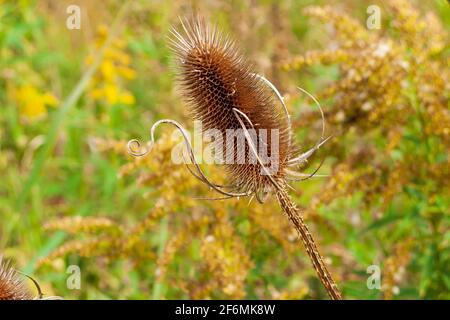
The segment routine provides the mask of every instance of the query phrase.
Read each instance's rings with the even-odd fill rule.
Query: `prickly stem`
[[[336,300],[342,300],[341,294],[338,288],[326,266],[309,229],[304,221],[300,211],[288,194],[285,188],[281,188],[277,190],[276,195],[281,207],[286,214],[293,225],[298,232],[305,248],[310,258],[314,268],[316,271],[319,278],[331,299]]]

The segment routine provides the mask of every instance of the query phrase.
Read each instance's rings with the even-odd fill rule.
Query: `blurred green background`
[[[221,201],[195,200],[199,196],[215,196],[207,187],[191,177],[184,166],[170,163],[171,129],[161,129],[158,144],[147,159],[133,159],[126,154],[126,142],[134,137],[146,142],[150,126],[159,119],[172,118],[192,129],[187,107],[176,88],[172,55],[167,45],[170,26],[179,27],[179,18],[198,13],[230,35],[259,72],[272,81],[285,97],[294,125],[295,137],[301,150],[307,150],[320,136],[320,116],[313,103],[295,87],[305,88],[321,100],[327,119],[327,133],[335,136],[303,170],[310,173],[325,158],[320,172],[331,176],[291,183],[297,191],[292,193],[301,208],[346,299],[450,299],[449,164],[450,119],[449,110],[449,39],[450,7],[447,1],[306,1],[302,0],[164,1],[2,1],[0,7],[0,253],[13,261],[16,268],[36,278],[45,292],[69,299],[175,299],[179,298],[318,299],[327,298],[299,241],[272,197],[265,206],[243,199]],[[81,10],[81,29],[69,30],[66,25],[68,5],[78,5]],[[380,29],[370,30],[366,25],[368,5],[377,5],[380,10]],[[69,289],[67,266],[78,265],[81,271],[81,289]],[[380,288],[369,289],[367,267],[377,265],[381,273]],[[216,179],[223,179],[220,168],[204,167]]]

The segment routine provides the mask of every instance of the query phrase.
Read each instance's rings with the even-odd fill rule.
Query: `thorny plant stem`
[[[322,257],[319,252],[315,241],[302,217],[300,211],[290,197],[284,187],[283,187],[279,189],[278,188],[276,193],[278,200],[282,209],[287,215],[289,219],[293,224],[295,228],[298,232],[308,254],[316,271],[319,278],[331,299],[336,300],[342,300],[341,294],[325,264]]]

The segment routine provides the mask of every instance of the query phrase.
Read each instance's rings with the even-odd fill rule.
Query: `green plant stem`
[[[29,196],[32,187],[38,180],[44,164],[49,154],[56,144],[58,133],[63,122],[71,108],[75,105],[85,90],[90,80],[98,68],[103,58],[104,53],[106,49],[110,44],[116,33],[118,25],[122,20],[126,13],[130,3],[128,0],[121,8],[113,23],[112,30],[109,34],[103,46],[96,54],[93,64],[88,68],[72,91],[62,104],[53,118],[51,123],[43,145],[37,154],[35,161],[20,193],[16,201],[17,211],[22,211],[23,207]]]

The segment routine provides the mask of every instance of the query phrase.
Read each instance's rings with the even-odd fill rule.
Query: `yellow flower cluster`
[[[77,216],[73,217],[65,217],[55,221],[47,223],[43,226],[45,230],[59,230],[64,231],[70,233],[96,233],[100,231],[104,232],[119,233],[121,232],[116,223],[108,218],[100,217],[86,217]]]
[[[90,95],[97,101],[102,101],[110,105],[119,104],[132,105],[136,102],[134,96],[130,91],[123,89],[124,82],[134,79],[136,75],[135,71],[130,67],[131,61],[131,57],[125,51],[126,43],[120,39],[113,39],[111,45],[105,50],[103,59],[99,67],[98,71],[94,76],[91,82],[91,87]],[[101,48],[105,43],[109,32],[106,26],[100,26],[97,31],[96,46],[97,49]],[[94,58],[92,55],[87,58],[87,64],[92,64]]]
[[[413,246],[414,242],[411,238],[408,238],[399,243],[395,246],[392,254],[386,260],[384,268],[383,279],[383,287],[382,285],[383,295],[384,299],[392,299],[394,295],[401,293],[399,287],[402,281],[404,281],[406,270],[407,265],[410,261],[411,257],[411,250]]]
[[[44,229],[48,231],[64,231],[74,235],[86,234],[88,237],[84,239],[78,239],[70,240],[59,247],[46,257],[38,261],[37,265],[40,266],[57,262],[59,258],[72,253],[75,253],[82,257],[102,256],[109,261],[122,257],[126,257],[136,262],[147,259],[153,259],[154,255],[150,249],[148,243],[139,238],[128,241],[128,231],[114,221],[103,217],[86,217],[77,216],[73,217],[65,217],[58,220],[52,221],[44,225]]]
[[[365,191],[365,199],[368,204],[377,199],[377,191],[382,193],[385,205],[399,192],[404,184],[420,177],[426,179],[432,175],[430,164],[419,171],[420,163],[424,164],[448,149],[450,138],[450,112],[449,108],[450,74],[447,59],[441,57],[448,35],[432,13],[422,17],[409,1],[395,0],[388,3],[392,16],[392,28],[382,33],[367,29],[346,14],[338,12],[329,6],[307,8],[306,13],[331,24],[336,34],[337,48],[311,51],[300,56],[292,58],[281,66],[285,70],[296,70],[316,64],[338,64],[340,72],[340,78],[328,86],[320,94],[320,98],[332,98],[333,102],[329,109],[325,110],[328,121],[334,124],[333,130],[342,135],[346,133],[351,137],[356,133],[367,139],[374,139],[381,130],[388,140],[382,154],[389,157],[396,152],[407,153],[394,165],[377,156],[377,151],[373,146],[365,144],[356,144],[350,153],[346,155],[339,151],[348,143],[345,139],[330,146],[341,163],[333,169],[333,177],[328,181],[326,191],[317,197],[314,203],[327,203],[338,197],[356,191]],[[423,151],[424,158],[421,163],[417,157],[409,154],[402,140],[406,131],[411,131],[414,125],[411,119],[420,122],[419,136],[423,136],[422,146],[429,148]],[[307,116],[295,125],[303,126],[312,119]],[[438,138],[433,148],[429,147],[430,139]],[[441,177],[435,180],[442,186],[446,184]]]
[[[450,128],[450,115],[446,103],[448,96],[443,99],[442,94],[449,91],[448,61],[432,59],[445,48],[445,41],[449,37],[434,15],[429,13],[422,19],[417,11],[407,0],[388,1],[393,13],[393,29],[398,32],[398,38],[387,33],[382,34],[366,28],[352,18],[329,7],[311,7],[306,10],[307,14],[329,23],[334,29],[337,42],[333,42],[334,48],[321,51],[311,51],[284,62],[281,66],[283,70],[297,70],[315,64],[338,64],[340,68],[340,79],[333,83],[319,95],[323,98],[333,98],[335,102],[332,110],[328,111],[328,120],[346,129],[353,127],[360,129],[393,123],[397,125],[404,122],[411,106],[408,94],[416,84],[419,96],[427,96],[431,101],[427,107],[430,127],[436,134],[448,136]]]
[[[47,107],[54,107],[58,105],[58,99],[52,94],[48,92],[42,93],[35,87],[31,85],[24,85],[15,90],[13,94],[14,98],[19,106],[20,114],[28,118],[34,118],[42,116],[47,113]]]
[[[244,287],[247,274],[252,265],[250,258],[240,238],[235,233],[233,225],[230,222],[225,211],[218,210],[216,213],[217,221],[215,222],[210,234],[203,238],[201,248],[201,254],[206,264],[206,270],[213,275],[216,284],[215,288],[220,288],[226,295],[235,298],[244,298],[245,294]]]
[[[398,273],[398,268],[406,272],[409,260],[428,255],[425,246],[415,249],[416,257],[408,254],[410,246],[407,234],[400,231],[393,233],[389,226],[395,222],[408,224],[410,212],[433,212],[433,215],[423,215],[409,227],[421,231],[436,242],[436,259],[444,261],[448,243],[442,235],[448,230],[448,221],[435,218],[449,215],[448,209],[450,130],[450,75],[449,60],[445,51],[450,36],[432,12],[423,15],[407,0],[391,0],[383,8],[384,17],[390,19],[389,23],[383,23],[381,31],[366,29],[363,24],[329,6],[307,8],[307,14],[331,25],[334,40],[331,46],[320,50],[314,50],[286,60],[279,66],[284,71],[299,70],[317,64],[338,66],[338,78],[326,86],[319,94],[319,100],[331,101],[324,109],[327,121],[331,124],[330,132],[339,137],[329,143],[327,149],[336,161],[331,167],[331,177],[327,179],[322,192],[314,195],[308,213],[311,218],[318,217],[324,206],[338,208],[344,201],[355,201],[345,216],[350,230],[368,218],[377,237],[387,240],[384,249],[391,253],[384,266],[386,274],[383,298],[393,298],[401,285],[401,277]],[[306,127],[315,115],[307,114],[294,124],[298,127]],[[444,286],[440,275],[436,275],[434,284],[425,288]],[[399,245],[388,245],[390,239]],[[339,242],[343,243],[349,239],[342,238]],[[419,265],[425,262],[414,260]],[[411,201],[412,196],[417,203]]]

